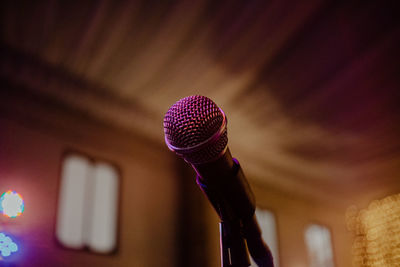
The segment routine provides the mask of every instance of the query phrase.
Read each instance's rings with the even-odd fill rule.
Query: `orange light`
[[[367,209],[359,211],[353,206],[348,209],[346,218],[348,226],[355,236],[353,247],[353,266],[372,266],[376,267],[381,266],[400,266],[400,194],[387,197],[381,200],[377,200],[372,202]]]

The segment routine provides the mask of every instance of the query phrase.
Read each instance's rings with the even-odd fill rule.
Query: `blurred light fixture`
[[[370,266],[377,267],[400,266],[400,194],[396,194],[384,198],[384,199],[372,201],[368,207],[360,210],[355,206],[349,207],[346,213],[347,227],[353,232],[354,238],[352,250],[353,258],[353,266],[357,267]]]
[[[0,253],[1,257],[7,257],[14,253],[18,251],[18,247],[16,243],[14,243],[12,239],[8,236],[3,233],[0,232]]]
[[[23,213],[24,209],[24,202],[22,196],[18,193],[14,191],[9,190],[9,191],[3,193],[0,198],[0,211],[3,215],[7,217],[14,218],[19,216]]]

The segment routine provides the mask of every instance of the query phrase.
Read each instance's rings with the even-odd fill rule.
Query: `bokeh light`
[[[5,216],[12,218],[19,216],[23,213],[24,209],[24,202],[22,196],[18,193],[14,191],[9,190],[1,195],[0,200],[0,212]]]
[[[400,194],[392,195],[380,200],[373,201],[366,209],[358,210],[353,206],[349,208],[346,214],[346,218],[348,227],[354,234],[354,240],[352,249],[353,257],[353,266],[360,267],[368,266],[375,267],[400,266]]]
[[[18,251],[18,246],[16,243],[15,244],[11,238],[3,233],[0,232],[0,255],[3,257],[7,257],[14,253]]]

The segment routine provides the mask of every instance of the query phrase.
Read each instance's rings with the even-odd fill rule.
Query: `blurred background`
[[[0,266],[23,266],[220,266],[218,217],[195,183],[195,174],[185,162],[168,150],[164,142],[163,117],[170,106],[182,97],[198,94],[211,98],[227,114],[229,145],[233,156],[239,160],[257,199],[257,212],[265,237],[274,253],[276,265],[284,267],[379,266],[399,266],[400,234],[399,225],[400,117],[399,62],[400,32],[397,1],[212,1],[208,0],[128,1],[104,0],[94,1],[5,1],[1,2],[0,79],[0,187],[2,215],[0,221]]]

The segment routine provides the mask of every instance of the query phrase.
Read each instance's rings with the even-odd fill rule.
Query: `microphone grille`
[[[170,107],[164,118],[164,126],[165,140],[169,148],[177,153],[190,163],[199,164],[211,161],[217,159],[225,150],[227,146],[227,139],[226,120],[223,111],[210,99],[203,96],[196,95],[183,98]]]

